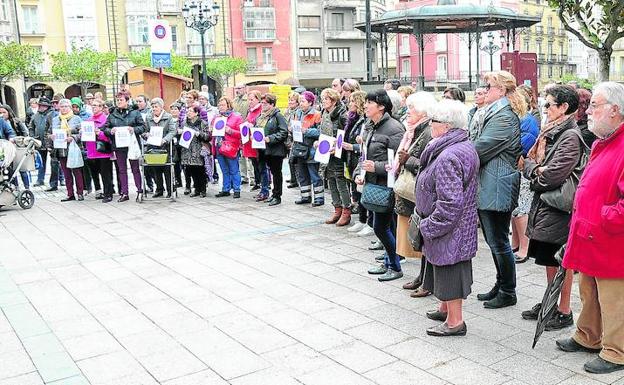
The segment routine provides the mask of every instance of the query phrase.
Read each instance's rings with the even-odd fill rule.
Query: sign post
[[[152,67],[159,69],[160,98],[164,99],[163,76],[162,68],[167,68],[171,67],[171,52],[172,46],[171,29],[168,21],[161,19],[156,19],[149,22],[151,54],[151,61]]]

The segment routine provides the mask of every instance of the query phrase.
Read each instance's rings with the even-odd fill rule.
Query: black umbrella
[[[547,322],[549,321],[557,309],[559,297],[566,273],[566,269],[562,265],[562,260],[565,253],[565,245],[563,245],[556,254],[555,257],[559,264],[559,268],[552,282],[547,287],[541,303],[542,305],[538,316],[532,348],[535,348],[537,342],[544,330]]]

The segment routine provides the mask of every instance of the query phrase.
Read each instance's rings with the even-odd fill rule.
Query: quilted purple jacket
[[[468,133],[461,129],[452,129],[446,134],[429,142],[421,156],[421,170],[415,189],[416,211],[422,217],[421,232],[424,240],[423,253],[429,262],[437,266],[445,266],[472,259],[477,253],[477,201],[479,158],[474,147],[468,140]]]

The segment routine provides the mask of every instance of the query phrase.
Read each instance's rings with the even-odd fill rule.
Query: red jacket
[[[563,264],[565,268],[577,270],[587,275],[600,278],[624,279],[624,123],[612,136],[605,140],[597,139],[594,143],[588,164],[580,181],[575,197],[572,218],[570,224],[570,232]]]
[[[259,103],[255,109],[249,109],[246,121],[250,123],[255,126],[257,118],[261,114],[262,110],[262,104]],[[244,157],[253,158],[257,158],[257,150],[252,148],[252,143],[251,138],[247,143],[243,144],[243,150],[242,152]]]
[[[236,148],[240,148],[241,142],[240,125],[243,121],[241,115],[236,112],[232,111],[231,112],[227,119],[226,126],[232,129],[232,133],[228,134],[227,131],[222,141],[227,141],[232,143]],[[211,123],[211,128],[214,124],[215,120],[224,115],[216,114]],[[213,148],[213,154],[219,154],[216,152],[216,148]]]

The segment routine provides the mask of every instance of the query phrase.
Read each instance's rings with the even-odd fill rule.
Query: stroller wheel
[[[22,209],[30,209],[34,204],[35,198],[33,193],[29,190],[23,190],[18,194],[17,201],[19,205]]]

